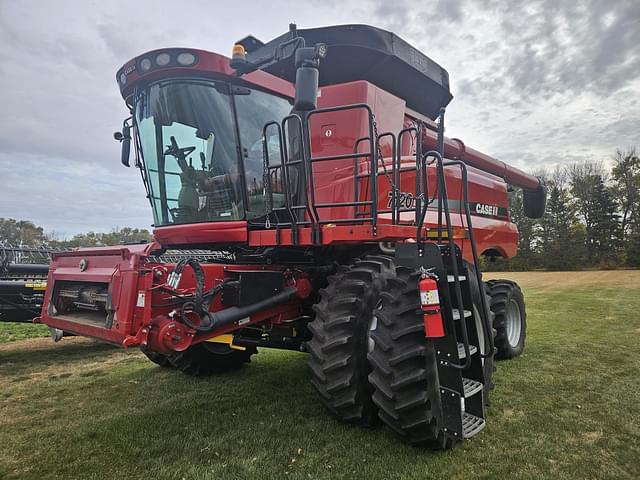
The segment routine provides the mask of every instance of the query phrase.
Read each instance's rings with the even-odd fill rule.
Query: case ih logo
[[[498,218],[508,218],[508,211],[506,208],[482,203],[470,203],[470,209],[472,214],[483,216]]]
[[[496,206],[486,204],[476,203],[475,206],[475,211],[476,213],[481,215],[498,216],[499,214],[499,208]]]

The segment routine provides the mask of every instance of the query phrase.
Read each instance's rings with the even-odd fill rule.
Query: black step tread
[[[486,423],[484,419],[475,416],[465,412],[462,419],[463,429],[463,438],[470,438],[474,436],[478,433],[485,427]]]
[[[463,383],[464,397],[468,398],[483,390],[483,386],[482,382],[463,377],[462,380]]]
[[[451,310],[453,311],[452,312],[454,320],[460,320],[460,313],[459,309],[455,308]],[[472,316],[472,312],[469,310],[464,310],[464,317],[467,318]]]
[[[462,342],[458,342],[457,346],[458,350],[458,355],[459,359],[463,359],[466,357],[466,353],[464,348],[464,344]],[[477,347],[474,345],[470,345],[469,347],[470,355],[474,355],[477,351]]]
[[[455,280],[454,275],[447,275],[447,278],[448,282],[453,283]],[[466,280],[466,276],[464,275],[458,275],[458,280],[461,282]]]

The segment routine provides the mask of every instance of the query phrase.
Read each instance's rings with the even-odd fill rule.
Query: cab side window
[[[248,220],[266,215],[268,208],[268,197],[265,187],[263,128],[266,123],[273,121],[279,122],[290,113],[292,106],[289,100],[275,95],[252,89],[243,89],[241,94],[235,93],[234,98],[236,107],[240,137],[240,144],[244,163],[248,202],[247,209],[247,216]],[[281,164],[280,151],[280,144],[276,128],[267,128],[267,144],[270,165],[275,166]],[[284,196],[273,182],[277,183],[277,171],[272,173],[273,199],[273,208],[284,206]]]

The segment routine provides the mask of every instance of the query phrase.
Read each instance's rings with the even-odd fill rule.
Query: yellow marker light
[[[246,52],[244,47],[240,44],[236,44],[233,46],[232,53],[232,58],[235,59],[240,59],[245,60],[246,58]]]
[[[453,239],[463,239],[467,238],[467,230],[463,227],[457,227],[452,227]],[[436,239],[438,236],[438,232],[436,227],[432,229],[428,229],[426,233],[426,239]],[[443,226],[442,233],[442,238],[448,238],[448,234],[447,230]]]

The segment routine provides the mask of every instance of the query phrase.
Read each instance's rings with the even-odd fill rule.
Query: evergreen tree
[[[591,204],[591,217],[594,221],[588,240],[590,243],[595,256],[594,260],[599,263],[608,265],[615,264],[618,258],[620,242],[620,233],[618,215],[618,208],[609,188],[605,185],[603,179],[599,176],[594,179],[593,188],[593,201]]]
[[[612,210],[615,211],[615,204],[605,185],[605,172],[602,164],[595,162],[584,162],[571,165],[568,169],[571,187],[571,192],[574,198],[577,209],[585,228],[588,264],[593,265],[597,262],[602,260],[602,256],[608,248],[613,247],[612,242],[607,236],[616,223],[616,219],[612,215]]]
[[[535,268],[536,264],[536,255],[535,248],[537,236],[538,222],[536,219],[530,219],[524,215],[523,204],[523,197],[521,189],[512,189],[509,193],[509,207],[511,219],[518,227],[519,234],[518,247],[518,254],[513,263],[512,268],[525,270]]]
[[[631,147],[626,151],[617,150],[614,159],[614,165],[611,172],[613,182],[613,188],[612,192],[619,204],[621,213],[621,225],[623,236],[629,232],[631,226],[640,213],[638,210],[640,207],[640,158],[637,154],[635,147]]]
[[[572,203],[568,191],[560,184],[551,184],[549,189],[546,212],[541,222],[541,229],[544,233],[542,236],[543,240],[540,254],[546,268],[554,270],[568,270],[578,268],[582,262],[584,250],[584,235],[577,216],[576,208]]]
[[[620,211],[620,240],[624,247],[625,263],[629,266],[640,266],[640,158],[635,147],[630,147],[626,152],[618,149],[613,159],[614,163],[612,170],[613,187],[612,192],[618,203]]]

